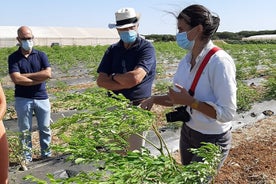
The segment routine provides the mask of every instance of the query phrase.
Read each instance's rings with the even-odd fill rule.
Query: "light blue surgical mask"
[[[180,32],[182,33],[177,33],[176,36],[176,40],[178,45],[182,48],[188,50],[192,50],[192,49],[194,45],[194,40],[190,41],[187,36],[187,32]]]
[[[21,46],[24,50],[28,51],[32,49],[33,45],[33,40],[29,39],[31,40],[21,40]]]
[[[120,38],[121,38],[123,42],[127,43],[131,43],[135,42],[135,41],[137,37],[137,32],[133,30],[129,30],[131,31],[125,31],[119,32]]]

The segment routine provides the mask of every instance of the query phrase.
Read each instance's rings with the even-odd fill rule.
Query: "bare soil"
[[[276,184],[276,118],[275,113],[267,116],[263,119],[253,123],[253,122],[242,127],[236,129],[232,131],[232,146],[228,156],[223,166],[219,171],[214,180],[214,184]],[[154,108],[153,111],[160,115],[157,117],[162,118],[161,114],[165,112],[159,108]],[[177,150],[173,155],[176,161],[180,163],[180,158],[179,153]],[[160,119],[160,123],[164,120]]]
[[[232,132],[233,139],[232,143],[232,147],[228,156],[223,166],[218,173],[215,178],[213,182],[216,184],[275,184],[276,182],[276,116],[272,116],[262,120],[255,123],[236,130]],[[178,151],[174,156],[177,162],[180,162],[180,159]]]
[[[215,183],[232,184],[275,184],[276,182],[276,116],[273,116],[244,127],[233,132],[233,139],[232,148],[226,161],[224,165],[219,172],[215,179]]]

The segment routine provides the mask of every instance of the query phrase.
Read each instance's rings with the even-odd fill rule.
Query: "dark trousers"
[[[221,134],[203,134],[192,129],[187,126],[186,123],[183,123],[181,132],[180,141],[180,147],[181,161],[183,165],[188,165],[192,161],[202,161],[202,158],[198,157],[190,152],[188,148],[198,148],[202,146],[201,142],[212,143],[219,146],[221,148],[222,156],[221,161],[218,166],[218,170],[223,164],[223,163],[228,155],[229,151],[231,147],[231,143],[232,137],[231,130]]]
[[[142,100],[143,101],[148,98],[141,98],[143,99],[139,99],[133,100],[132,99],[131,104],[135,106],[139,106],[140,104],[141,102],[142,104]]]

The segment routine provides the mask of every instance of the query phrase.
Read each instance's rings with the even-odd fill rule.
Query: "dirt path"
[[[246,126],[233,132],[233,144],[228,157],[224,165],[218,174],[215,180],[215,183],[222,184],[220,183],[227,184],[276,184],[276,117],[275,115],[268,118]]]

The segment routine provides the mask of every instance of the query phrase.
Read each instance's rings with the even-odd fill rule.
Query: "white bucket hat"
[[[108,27],[111,28],[115,28],[115,27],[119,29],[128,28],[126,27],[131,27],[137,24],[140,18],[140,14],[136,12],[135,11],[133,8],[122,8],[115,12],[116,24],[109,24]]]

